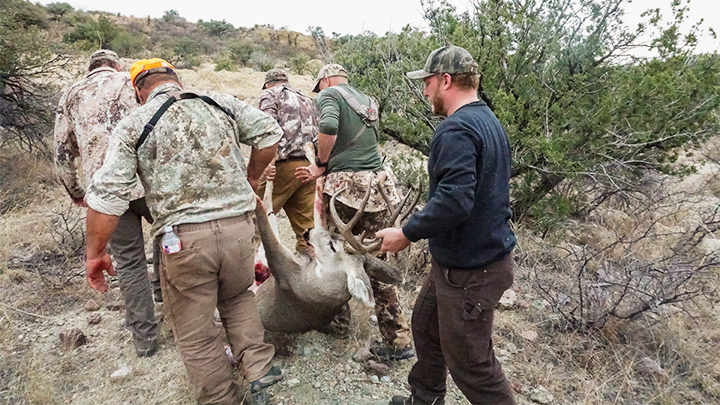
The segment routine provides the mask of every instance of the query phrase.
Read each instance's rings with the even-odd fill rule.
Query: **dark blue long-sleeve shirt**
[[[432,256],[442,265],[453,268],[477,268],[487,265],[511,252],[517,240],[509,225],[511,215],[509,191],[509,184],[511,169],[511,156],[508,138],[501,124],[483,101],[475,101],[459,108],[439,125],[434,134],[428,163],[429,181],[429,201],[421,212],[412,216],[402,231],[409,240],[429,239],[429,246]]]

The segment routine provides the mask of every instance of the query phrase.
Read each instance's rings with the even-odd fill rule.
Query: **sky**
[[[87,11],[96,10],[118,13],[127,16],[161,18],[167,10],[174,9],[183,17],[192,22],[199,20],[224,20],[238,27],[251,27],[257,24],[270,24],[277,28],[283,27],[305,33],[309,26],[320,26],[328,37],[334,32],[341,34],[358,34],[369,30],[381,36],[389,31],[397,32],[407,24],[426,29],[420,0],[272,0],[267,5],[263,1],[241,0],[176,0],[171,2],[140,0],[41,0],[38,2],[45,5],[58,1],[67,2],[75,8]],[[713,27],[720,37],[720,0],[690,0],[689,21],[696,22],[705,17],[704,28]],[[626,6],[626,21],[633,29],[640,20],[640,14],[648,8],[659,7],[669,10],[670,0],[634,0]],[[698,50],[702,52],[720,51],[720,40],[705,36],[700,39]],[[472,10],[472,2],[468,0],[447,0],[460,11]],[[688,0],[680,0],[685,4]]]

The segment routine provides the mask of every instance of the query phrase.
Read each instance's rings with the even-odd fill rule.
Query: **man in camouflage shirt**
[[[103,292],[108,287],[102,272],[114,273],[103,245],[123,212],[139,178],[145,188],[149,208],[155,219],[151,232],[156,236],[172,231],[180,240],[180,251],[166,250],[160,255],[161,281],[166,315],[191,381],[195,385],[198,404],[238,404],[237,385],[223,347],[221,335],[212,318],[217,308],[235,359],[239,361],[239,370],[250,382],[251,404],[267,404],[266,388],[283,378],[280,370],[270,364],[275,350],[263,341],[264,333],[253,294],[248,288],[254,281],[254,210],[259,176],[275,154],[282,130],[272,118],[232,96],[210,93],[206,96],[182,92],[182,86],[174,68],[164,60],[155,58],[136,62],[130,71],[136,95],[142,106],[119,123],[112,135],[104,164],[95,174],[86,199],[89,206],[87,221],[88,236],[86,270],[89,285]],[[241,153],[240,142],[253,146],[247,167]],[[166,109],[153,126],[147,125],[162,108]],[[144,128],[147,137],[140,141]]]
[[[85,78],[71,86],[61,98],[57,110],[55,129],[55,167],[59,179],[76,205],[86,207],[84,187],[80,184],[75,163],[76,158],[80,157],[86,185],[90,183],[93,175],[102,165],[111,132],[120,121],[137,107],[128,72],[122,72],[117,54],[108,50],[99,50],[90,57],[89,72]],[[109,244],[118,268],[119,284],[126,306],[126,325],[132,332],[136,350],[138,356],[150,356],[155,352],[158,326],[155,319],[151,285],[148,277],[141,220],[142,216],[151,224],[152,218],[145,202],[143,186],[139,183],[131,192],[129,206],[122,214],[117,228]]]
[[[335,87],[341,87],[362,105],[371,105],[371,98],[348,84],[346,70],[339,64],[328,64],[319,71],[314,92],[319,92],[317,102],[319,117],[318,151],[316,161],[311,165],[297,169],[297,175],[307,181],[324,176],[324,206],[327,214],[331,195],[344,189],[337,198],[338,215],[347,223],[360,206],[372,178],[373,189],[363,215],[352,232],[360,235],[365,231],[372,233],[383,228],[388,208],[377,189],[382,186],[393,203],[397,204],[400,200],[395,187],[394,174],[384,169],[378,150],[376,135],[377,121],[370,125],[366,124]],[[383,340],[382,344],[371,347],[371,352],[382,358],[400,360],[414,356],[409,328],[399,304],[397,286],[383,284],[371,277],[376,316]],[[330,326],[331,332],[341,335],[347,335],[350,321],[350,307],[346,304]]]
[[[313,207],[315,196],[315,181],[302,182],[295,175],[295,170],[299,167],[310,165],[303,148],[306,143],[313,142],[317,137],[317,113],[314,101],[293,88],[289,83],[287,73],[281,69],[272,69],[267,73],[259,103],[259,109],[274,118],[280,125],[283,130],[283,137],[279,143],[274,168],[274,175],[267,176],[267,180],[273,180],[273,189],[272,200],[273,210],[276,214],[283,208],[296,236],[296,251],[305,252],[309,249],[302,235],[305,230],[313,227]],[[257,192],[262,196],[266,190],[263,184]],[[266,169],[266,174],[273,173],[272,165]]]

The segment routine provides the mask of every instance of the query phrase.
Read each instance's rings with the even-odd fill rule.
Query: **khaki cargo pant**
[[[398,297],[398,290],[396,286],[382,283],[370,277],[375,305],[375,311],[378,321],[379,330],[385,344],[397,349],[401,349],[411,345],[412,341],[410,329],[403,313]],[[364,231],[373,232],[380,230],[385,220],[386,211],[379,212],[365,212],[353,229],[353,233],[357,235]],[[330,325],[330,329],[341,335],[347,335],[349,329],[351,314],[349,305],[345,303]],[[357,210],[337,202],[336,207],[340,218],[346,223],[354,216]],[[330,217],[329,208],[330,196],[323,193],[323,199],[326,215]],[[328,227],[330,231],[335,231],[332,222],[328,219]]]
[[[274,353],[273,346],[263,342],[264,332],[253,295],[248,288],[254,280],[254,249],[251,241],[254,234],[254,213],[250,212],[243,215],[195,224],[182,224],[174,227],[183,247],[180,252],[168,254],[163,251],[161,257],[161,280],[164,305],[178,347],[191,381],[195,385],[197,401],[202,404],[238,404],[237,386],[232,369],[226,356],[220,332],[213,321],[214,310],[217,308],[235,359],[239,362],[239,370],[248,381],[259,379],[269,371]]]
[[[126,326],[132,333],[136,349],[142,352],[149,349],[157,337],[158,326],[155,318],[151,284],[148,275],[142,227],[142,217],[150,223],[154,222],[143,197],[140,199],[131,201],[128,209],[120,218],[117,226],[110,240],[110,248],[114,259],[117,264],[117,270],[120,289],[124,299],[126,312],[125,317]]]
[[[295,175],[295,168],[311,165],[307,159],[276,162],[276,176],[273,182],[273,194],[272,198],[273,210],[276,215],[282,208],[285,212],[296,237],[296,252],[308,252],[308,246],[302,235],[305,230],[314,227],[313,208],[315,197],[316,181],[311,181],[304,184]],[[262,199],[264,196],[266,183],[262,183],[258,189],[257,193]]]

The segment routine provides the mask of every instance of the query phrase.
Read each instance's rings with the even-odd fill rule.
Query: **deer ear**
[[[353,297],[360,299],[363,303],[369,307],[373,307],[375,305],[372,297],[370,294],[371,288],[369,284],[369,280],[365,281],[359,278],[348,272],[347,277],[348,290]]]
[[[370,254],[368,253],[363,255],[363,265],[365,270],[368,275],[383,283],[396,285],[402,283],[403,279],[400,271],[386,262],[381,260]]]

